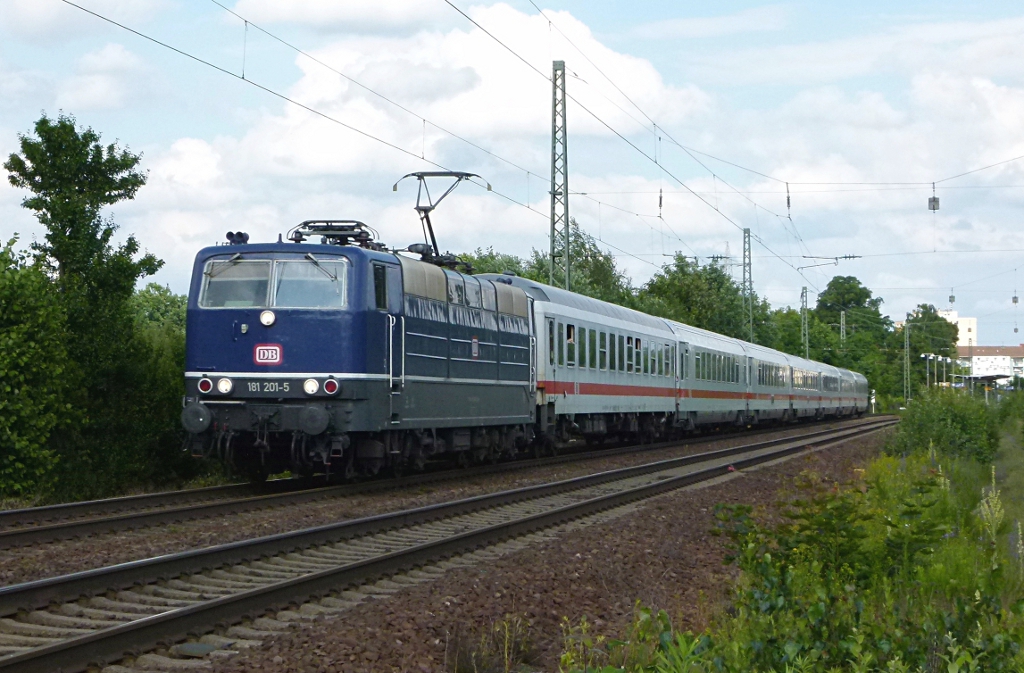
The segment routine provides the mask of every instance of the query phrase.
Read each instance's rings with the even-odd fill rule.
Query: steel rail
[[[855,432],[886,426],[894,422],[886,420],[848,428],[811,433],[798,437],[776,439],[606,471],[545,484],[529,486],[396,512],[387,513],[289,532],[177,553],[0,588],[0,617],[13,614],[20,610],[42,608],[55,601],[129,587],[138,583],[201,570],[228,563],[238,563],[312,546],[325,544],[394,528],[408,526],[528,499],[532,499],[607,482],[759,450],[786,443],[804,446],[826,435],[828,440],[845,438]]]
[[[619,447],[585,452],[576,452],[550,457],[515,461],[462,469],[440,471],[362,483],[306,488],[289,480],[280,480],[283,492],[232,499],[225,499],[90,519],[79,519],[44,525],[12,528],[0,531],[0,550],[93,535],[268,508],[310,502],[328,498],[348,496],[422,485],[558,464],[572,461],[598,459],[632,452],[656,450],[683,445],[678,439],[649,445]],[[174,492],[83,503],[92,506],[103,506],[104,502],[119,503],[135,498],[163,496],[170,502],[175,494],[191,494],[205,489],[193,491]],[[723,435],[696,438],[686,444],[692,445],[721,440]],[[857,423],[877,422],[877,416]],[[13,510],[24,512],[51,508],[34,508],[30,510]],[[788,438],[777,438],[772,441],[784,441]],[[236,485],[231,488],[244,488],[246,485]]]
[[[276,479],[257,486],[246,483],[240,483],[189,489],[185,489],[85,501],[73,502],[27,508],[0,510],[0,529],[61,520],[70,518],[109,514],[131,510],[169,506],[210,497],[235,497],[252,495],[254,491],[260,491],[264,494],[279,493],[304,487],[305,479]]]
[[[817,443],[812,437],[793,438],[781,448],[685,474],[670,477],[500,523],[485,526],[351,563],[343,564],[113,626],[6,657],[0,657],[0,671],[81,671],[89,665],[121,658],[125,652],[138,651],[184,638],[190,634],[267,611],[277,605],[289,605],[316,597],[343,586],[361,583],[474,549],[580,518],[802,451],[811,444],[830,445],[888,427],[897,421],[883,421],[835,431]],[[696,455],[544,485],[450,503],[334,526],[345,537],[355,527],[385,529],[425,514],[427,520],[450,516],[451,508],[494,506],[520,500],[530,491],[535,498],[572,484],[570,491],[588,484],[627,478],[650,466],[659,466],[646,472],[659,472],[687,461],[695,463]],[[230,546],[238,550],[239,544],[138,562],[151,565],[148,580],[181,573],[177,557],[192,556],[191,568],[204,568],[223,564],[226,557],[216,552]],[[43,597],[56,598],[50,591],[37,595],[42,585],[54,585],[84,575],[105,576],[108,590],[115,574],[138,564],[126,564],[108,569],[10,587],[6,592],[8,598],[37,592],[36,601]],[[298,536],[323,541],[326,527],[251,542],[257,556],[289,551]],[[701,454],[706,461],[751,450],[756,444]],[[63,589],[60,600],[74,600],[83,585],[74,581]],[[172,570],[162,566],[169,561],[179,569]],[[272,539],[277,546],[270,549],[264,545]],[[131,573],[137,581],[147,581]]]

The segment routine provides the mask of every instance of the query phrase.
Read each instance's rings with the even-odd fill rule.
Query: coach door
[[[537,332],[535,324],[534,305],[534,298],[527,296],[528,306],[529,331],[530,337],[530,357],[529,361],[530,371],[530,390],[533,394],[537,389],[537,372],[538,368],[537,355],[537,340],[536,336]]]
[[[681,401],[685,393],[689,359],[689,347],[687,343],[680,341],[677,345],[678,349],[675,376],[675,405],[676,421],[677,425],[682,423],[683,415],[688,411]]]
[[[749,356],[746,358],[745,385],[746,410],[749,418],[751,414],[751,407],[752,393],[754,370],[754,358]]]

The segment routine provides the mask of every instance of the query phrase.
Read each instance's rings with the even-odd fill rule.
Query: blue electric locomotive
[[[492,459],[514,453],[531,442],[534,417],[534,346],[530,301],[523,290],[382,250],[364,224],[351,221],[305,221],[283,242],[250,245],[245,237],[230,233],[228,245],[205,248],[196,256],[187,311],[186,398],[182,421],[193,440],[193,453],[216,457],[255,477],[288,469],[301,474],[327,471],[349,476],[359,472],[373,474],[385,467],[421,466],[436,453],[455,452],[463,461]],[[319,236],[320,244],[305,242]]]

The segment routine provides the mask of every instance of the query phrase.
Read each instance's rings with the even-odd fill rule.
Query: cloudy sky
[[[80,6],[188,54],[183,55],[59,0],[4,0],[0,6],[0,156],[9,154],[40,113],[64,112],[143,155],[150,182],[133,202],[112,209],[116,221],[167,262],[155,280],[185,293],[194,252],[232,230],[247,230],[254,240],[270,240],[305,218],[352,218],[368,222],[395,248],[420,240],[413,183],[391,186],[405,172],[443,167],[480,173],[495,191],[464,184],[434,215],[440,246],[457,252],[488,246],[522,255],[547,247],[551,61],[564,59],[568,67],[571,213],[611,251],[636,284],[643,284],[676,250],[705,260],[714,255],[741,256],[742,226],[752,229],[755,289],[777,305],[796,305],[803,285],[813,298],[834,274],[856,275],[886,301],[883,308],[897,319],[919,302],[946,308],[951,290],[961,314],[978,316],[981,344],[1020,343],[1011,296],[1024,288],[1024,161],[1000,163],[1024,154],[1024,9],[1012,2],[712,3],[513,0],[494,4],[437,0],[213,0],[76,0]],[[0,238],[19,234],[23,246],[42,231],[19,204],[24,194],[5,183],[0,186]],[[926,208],[933,181],[942,206],[936,214]],[[826,258],[859,255],[834,265]]]

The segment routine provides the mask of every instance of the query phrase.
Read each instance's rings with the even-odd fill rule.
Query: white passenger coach
[[[803,418],[842,417],[862,414],[868,409],[869,385],[863,375],[643,313],[515,276],[484,274],[492,280],[521,288],[532,300],[536,339],[533,376],[536,384],[539,428],[553,438],[563,439],[574,433],[592,436],[639,433],[653,439],[672,427],[691,429],[701,425],[731,423],[743,425],[769,420],[787,421]]]

